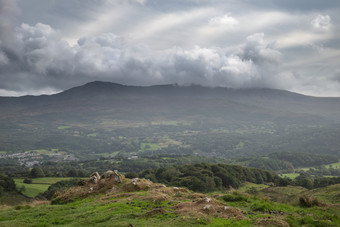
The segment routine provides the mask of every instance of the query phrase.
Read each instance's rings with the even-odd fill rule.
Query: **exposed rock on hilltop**
[[[214,217],[242,219],[247,219],[241,210],[226,206],[223,202],[199,193],[194,193],[183,187],[168,187],[163,184],[154,183],[149,180],[137,178],[131,179],[127,179],[116,171],[106,171],[101,178],[97,172],[92,174],[89,180],[84,182],[84,185],[76,187],[57,193],[52,201],[52,204],[61,204],[71,202],[79,198],[83,198],[102,193],[105,195],[99,199],[106,202],[117,202],[121,200],[127,200],[127,204],[134,206],[137,204],[133,201],[140,200],[154,203],[156,207],[144,213],[142,217],[150,217],[155,215],[169,213],[179,215],[186,215],[198,217],[202,216],[206,217],[213,215]],[[117,176],[119,176],[119,180],[117,180]]]

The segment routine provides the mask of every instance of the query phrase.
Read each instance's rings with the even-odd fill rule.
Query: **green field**
[[[57,127],[59,130],[68,129],[72,127],[70,126],[61,126]]]
[[[260,190],[270,187],[268,185],[262,184],[257,184],[249,182],[246,182],[243,186],[238,189],[238,191],[243,192],[245,192],[253,189]]]
[[[287,173],[285,174],[280,174],[281,177],[287,177],[291,179],[294,179],[301,174],[297,173]]]
[[[140,150],[142,152],[144,152],[146,150],[154,151],[159,149],[161,148],[158,144],[150,143],[141,143]]]
[[[340,162],[336,162],[338,163],[334,163],[327,165],[324,166],[327,168],[331,168],[331,167],[335,169],[339,169],[340,167]]]
[[[16,184],[17,188],[21,188],[23,185],[25,188],[25,192],[24,190],[23,194],[29,197],[33,198],[39,194],[45,192],[51,184],[53,184],[59,181],[73,179],[69,177],[64,178],[62,177],[45,177],[43,178],[34,178],[32,179],[32,183],[30,184],[23,183],[24,178],[15,178],[14,180]]]

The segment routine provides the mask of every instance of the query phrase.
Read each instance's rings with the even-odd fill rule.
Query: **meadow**
[[[20,188],[24,186],[25,190],[22,193],[26,196],[33,198],[37,196],[37,195],[46,191],[50,185],[51,185],[59,181],[73,179],[70,177],[45,177],[41,178],[34,178],[32,179],[32,183],[28,184],[27,183],[23,183],[24,178],[15,178],[14,180],[17,187],[18,188]]]

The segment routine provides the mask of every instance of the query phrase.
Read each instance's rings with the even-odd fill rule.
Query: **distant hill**
[[[338,139],[340,116],[340,98],[324,98],[307,96],[282,90],[268,89],[236,89],[220,87],[205,87],[197,85],[181,86],[175,84],[150,86],[129,86],[113,83],[96,81],[52,95],[11,97],[0,97],[0,151],[16,153],[27,150],[36,150],[51,155],[52,151],[65,151],[78,157],[86,159],[102,157],[112,157],[117,156],[126,158],[130,154],[150,156],[159,154],[196,155],[230,158],[252,155],[264,155],[275,152],[288,151],[338,155],[340,143]],[[57,160],[52,156],[45,158],[45,160]],[[13,161],[8,159],[7,164]]]
[[[220,117],[228,120],[247,121],[271,119],[278,120],[282,119],[291,120],[329,120],[340,120],[340,98],[319,98],[306,96],[282,90],[266,89],[246,89],[216,88],[204,87],[196,85],[187,86],[169,85],[161,85],[145,87],[120,85],[115,83],[95,81],[81,86],[72,88],[58,94],[52,95],[13,97],[0,97],[0,119],[23,117],[42,116],[63,112],[63,116],[72,115],[85,118],[93,113],[97,116],[111,114],[123,118],[127,117],[144,118],[163,117],[178,118],[196,115],[207,117]]]

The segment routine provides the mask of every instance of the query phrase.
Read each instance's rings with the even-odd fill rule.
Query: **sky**
[[[314,96],[340,96],[340,0],[334,0],[260,0],[254,1],[246,0],[74,0],[0,0],[0,96],[11,96],[51,94],[93,81],[107,81],[129,85],[138,85],[177,84],[186,86],[192,84],[215,87],[250,88],[265,88],[282,89]]]

